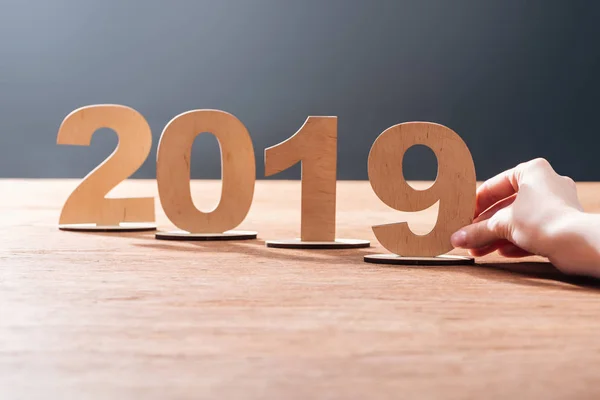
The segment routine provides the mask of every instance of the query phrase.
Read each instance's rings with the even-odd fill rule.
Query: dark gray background
[[[393,124],[417,119],[445,124],[464,137],[474,157],[478,179],[484,179],[519,162],[540,156],[548,158],[559,172],[581,180],[600,180],[597,116],[600,88],[600,3],[596,1],[506,0],[389,1],[181,0],[0,0],[0,177],[82,177],[103,160],[116,146],[116,135],[108,130],[97,131],[90,147],[56,146],[56,133],[62,119],[73,109],[89,104],[114,103],[132,106],[145,116],[152,127],[154,139],[152,155],[134,177],[154,177],[156,146],[164,125],[177,114],[196,108],[217,108],[233,113],[246,125],[252,136],[257,156],[257,177],[263,177],[263,149],[287,138],[299,128],[308,115],[335,115],[339,117],[339,150],[338,175],[340,179],[366,179],[368,149],[379,133]],[[202,134],[193,147],[192,178],[220,177],[217,141]],[[435,161],[429,154],[415,152],[405,160],[408,179],[435,177]],[[298,177],[297,168],[275,176],[279,178]]]

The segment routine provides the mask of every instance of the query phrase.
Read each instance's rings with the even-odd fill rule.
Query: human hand
[[[508,257],[521,257],[534,254],[546,257],[558,268],[568,273],[580,273],[581,259],[568,254],[578,250],[569,244],[576,243],[581,232],[576,232],[572,227],[582,221],[583,209],[578,199],[576,187],[572,179],[557,174],[545,159],[536,159],[519,165],[488,180],[478,188],[474,223],[453,234],[451,241],[454,247],[467,248],[472,256],[479,257],[497,250],[502,255]]]

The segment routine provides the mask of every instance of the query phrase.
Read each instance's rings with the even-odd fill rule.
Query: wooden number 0
[[[65,202],[59,221],[59,227],[70,228],[77,225],[88,224],[117,228],[121,222],[155,222],[154,198],[105,198],[106,194],[118,184],[134,173],[142,164],[150,152],[152,141],[151,130],[143,116],[131,108],[118,105],[96,105],[77,109],[68,115],[60,126],[57,139],[58,144],[89,146],[92,136],[96,130],[105,127],[115,130],[119,139],[117,148],[105,161],[88,174]]]
[[[234,115],[218,110],[193,110],[179,115],[169,122],[163,132],[158,146],[157,165],[157,179],[160,198],[164,212],[174,225],[188,233],[221,233],[234,228],[242,222],[250,209],[253,197],[255,182],[255,160],[252,142],[247,129]],[[220,202],[214,210],[207,212],[199,211],[193,203],[190,188],[190,162],[192,145],[196,136],[204,132],[209,132],[218,139],[221,151],[222,171],[222,190]]]
[[[410,257],[431,257],[441,255],[453,249],[450,240],[451,233],[472,222],[475,204],[476,182],[475,169],[471,155],[466,145],[458,135],[448,128],[438,124],[421,122],[411,122],[393,126],[384,131],[376,140],[371,149],[368,160],[368,172],[371,185],[378,197],[387,205],[397,210],[411,212],[424,210],[439,201],[439,211],[436,225],[428,235],[417,235],[412,233],[406,222],[375,226],[373,230],[380,243],[388,250],[398,255]],[[402,159],[407,149],[417,144],[422,144],[432,149],[438,159],[438,172],[434,185],[425,190],[414,190],[404,179],[402,168]]]

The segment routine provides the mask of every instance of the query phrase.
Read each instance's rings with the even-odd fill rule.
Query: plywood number
[[[131,108],[119,105],[95,105],[77,109],[68,115],[60,126],[57,139],[57,144],[89,146],[94,132],[104,127],[113,129],[117,133],[119,142],[114,152],[101,164],[88,174],[65,202],[60,217],[59,224],[77,224],[118,225],[122,222],[151,222],[155,221],[154,206],[154,198],[105,198],[109,191],[136,171],[146,159],[150,151],[152,143],[151,130],[143,116]]]
[[[270,176],[291,167],[298,162],[302,162],[301,224],[301,241],[335,241],[336,187],[337,140],[337,117],[318,117],[310,116],[298,132],[286,140],[265,150],[265,175]]]
[[[439,201],[438,221],[432,231],[426,235],[412,234],[406,222],[374,226],[373,230],[378,240],[387,250],[403,256],[428,257],[440,255],[452,250],[450,239],[451,234],[460,228],[472,222],[475,204],[476,182],[475,169],[471,155],[466,145],[458,135],[447,127],[433,123],[419,122],[411,122],[393,126],[384,131],[376,140],[371,149],[368,160],[368,172],[370,182],[376,194],[385,204],[399,211],[414,212],[424,210]],[[402,160],[405,153],[412,146],[418,144],[428,146],[436,155],[438,162],[437,178],[432,186],[425,190],[416,190],[409,185],[404,178],[402,168]]]
[[[163,132],[158,146],[157,165],[157,179],[160,198],[164,212],[174,225],[183,230],[192,233],[221,233],[234,228],[242,222],[249,211],[253,198],[256,174],[255,158],[251,138],[246,128],[234,115],[218,110],[192,110],[179,115],[169,122]],[[190,188],[190,163],[192,145],[196,136],[204,132],[209,132],[217,138],[221,151],[222,173],[222,189],[220,201],[216,208],[208,213],[198,210],[193,203]]]

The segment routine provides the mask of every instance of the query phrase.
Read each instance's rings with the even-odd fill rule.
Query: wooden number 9
[[[453,248],[450,242],[450,237],[455,231],[472,222],[475,207],[476,179],[474,164],[470,153],[465,143],[455,132],[444,126],[432,123],[420,122],[410,122],[393,126],[384,131],[376,140],[371,149],[368,160],[368,172],[371,185],[377,196],[387,205],[399,211],[414,212],[423,210],[430,207],[439,201],[439,208],[437,221],[432,231],[426,235],[418,235],[411,232],[406,222],[373,226],[373,230],[380,243],[389,251],[402,256],[411,257],[432,257],[446,253]],[[404,178],[402,167],[402,160],[405,153],[410,147],[418,144],[425,145],[431,149],[437,157],[438,167],[437,177],[433,185],[425,190],[416,190],[409,185]]]

